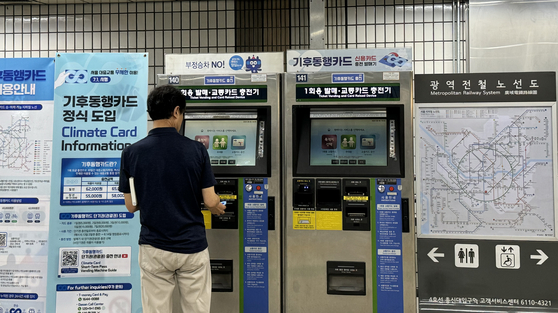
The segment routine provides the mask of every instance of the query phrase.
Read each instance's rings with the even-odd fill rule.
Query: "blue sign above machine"
[[[224,53],[214,54],[167,54],[165,57],[165,73],[174,75],[185,74],[236,74],[279,73],[284,72],[284,54],[280,52],[272,52],[262,53],[240,53],[228,54]]]
[[[334,49],[330,50],[287,50],[287,72],[344,72],[353,70],[371,72],[402,71],[412,71],[412,48],[385,48],[383,49],[342,49],[338,50]]]

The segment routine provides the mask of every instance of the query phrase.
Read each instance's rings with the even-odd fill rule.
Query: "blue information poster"
[[[376,290],[377,302],[375,305],[378,312],[384,312],[403,313],[403,277],[402,242],[401,183],[401,179],[376,179],[376,241]]]
[[[54,107],[53,97],[54,73],[54,59],[47,58],[41,59],[11,58],[0,60],[0,312],[9,312],[44,313],[47,293],[48,242],[49,226],[52,141],[52,123]]]
[[[242,313],[256,313],[269,312],[268,247],[268,191],[267,178],[245,178],[245,186],[249,185],[253,188],[245,188],[243,197],[244,201],[243,223],[244,235],[243,243],[244,247],[243,267],[244,265],[243,300],[244,305]]]
[[[56,59],[54,99],[53,152],[50,225],[48,277],[47,312],[93,312],[97,313],[120,312],[141,312],[139,270],[137,265],[139,226],[139,218],[127,212],[122,194],[118,192],[120,157],[123,149],[146,136],[147,120],[146,105],[148,82],[148,57],[145,53],[117,54],[98,54],[59,54]]]

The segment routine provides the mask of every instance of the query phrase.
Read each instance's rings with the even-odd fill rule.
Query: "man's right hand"
[[[204,202],[204,206],[214,215],[223,215],[225,212],[226,206],[220,202],[221,200],[219,196],[215,193],[214,188],[215,187],[210,187],[202,189],[202,193]]]
[[[211,214],[216,215],[216,216],[223,215],[225,212],[226,206],[220,202],[217,203],[219,204],[215,207],[206,207],[210,210]]]

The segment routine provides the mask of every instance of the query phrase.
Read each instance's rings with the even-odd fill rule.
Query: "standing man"
[[[153,128],[145,138],[128,147],[122,152],[119,189],[124,194],[126,207],[130,213],[140,211],[139,263],[141,271],[142,303],[144,313],[167,313],[172,312],[173,301],[172,296],[176,281],[179,289],[182,312],[209,312],[211,299],[211,280],[210,263],[203,216],[200,209],[201,202],[215,215],[224,214],[225,207],[214,190],[215,181],[206,147],[201,143],[179,135],[186,104],[185,99],[180,90],[168,85],[156,88],[149,95],[147,101],[148,112],[153,121]],[[137,203],[132,200],[130,181],[132,176]]]

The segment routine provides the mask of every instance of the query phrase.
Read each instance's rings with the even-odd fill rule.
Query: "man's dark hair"
[[[168,85],[164,85],[156,88],[149,94],[147,101],[147,110],[152,120],[166,119],[171,117],[176,106],[180,107],[180,112],[183,113],[185,109],[186,105],[186,99],[180,90],[172,86]]]

